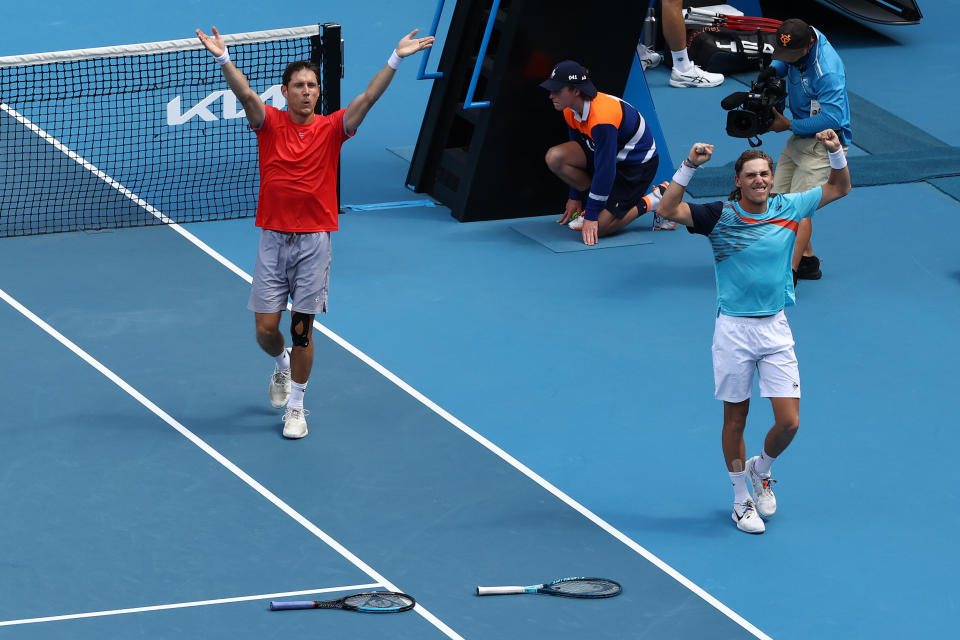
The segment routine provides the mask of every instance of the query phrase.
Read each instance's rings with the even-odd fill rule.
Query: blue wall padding
[[[654,184],[669,180],[673,173],[674,169],[663,132],[638,56],[634,55],[633,62],[622,98],[636,108],[644,118],[647,124],[652,130],[656,143],[659,156],[659,162],[658,171],[654,180]]]
[[[923,147],[945,147],[949,145],[916,126],[894,115],[855,93],[848,92],[851,109],[851,117],[854,141],[857,147],[872,154],[917,150]]]
[[[960,176],[954,176],[950,177],[934,178],[927,181],[941,191],[959,201],[960,201]]]

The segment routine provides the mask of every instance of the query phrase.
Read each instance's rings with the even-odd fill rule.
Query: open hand
[[[196,29],[196,35],[208,51],[215,57],[222,55],[226,49],[226,46],[216,27],[214,26],[210,29],[212,30],[213,38],[203,33],[200,29]]]
[[[556,222],[560,224],[567,224],[573,217],[575,213],[582,211],[582,203],[580,200],[568,199],[564,212],[560,218]]]
[[[599,225],[597,220],[586,220],[585,218],[582,230],[582,236],[584,244],[590,246],[595,245],[598,240],[598,227]]]
[[[396,47],[397,55],[402,58],[406,57],[424,49],[431,47],[435,39],[433,36],[421,38],[413,38],[418,33],[419,29],[414,29],[411,33],[403,37]]]

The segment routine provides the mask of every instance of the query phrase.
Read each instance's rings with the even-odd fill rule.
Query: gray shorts
[[[247,308],[257,313],[273,313],[285,310],[289,296],[292,301],[292,309],[300,313],[315,314],[326,312],[331,258],[331,241],[329,232],[301,233],[288,233],[263,229],[261,231],[251,293]]]

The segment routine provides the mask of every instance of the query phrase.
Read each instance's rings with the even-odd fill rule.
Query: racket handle
[[[316,603],[313,601],[270,601],[270,610],[276,611],[277,610],[306,609],[311,609],[316,608]]]
[[[477,586],[476,591],[477,595],[481,596],[490,595],[523,594],[527,592],[523,586]]]

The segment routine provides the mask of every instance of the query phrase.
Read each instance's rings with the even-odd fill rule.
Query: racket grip
[[[308,609],[316,608],[316,603],[313,601],[270,601],[270,610],[276,611],[277,610]]]
[[[477,586],[476,591],[478,596],[493,595],[522,594],[526,592],[524,586]]]

